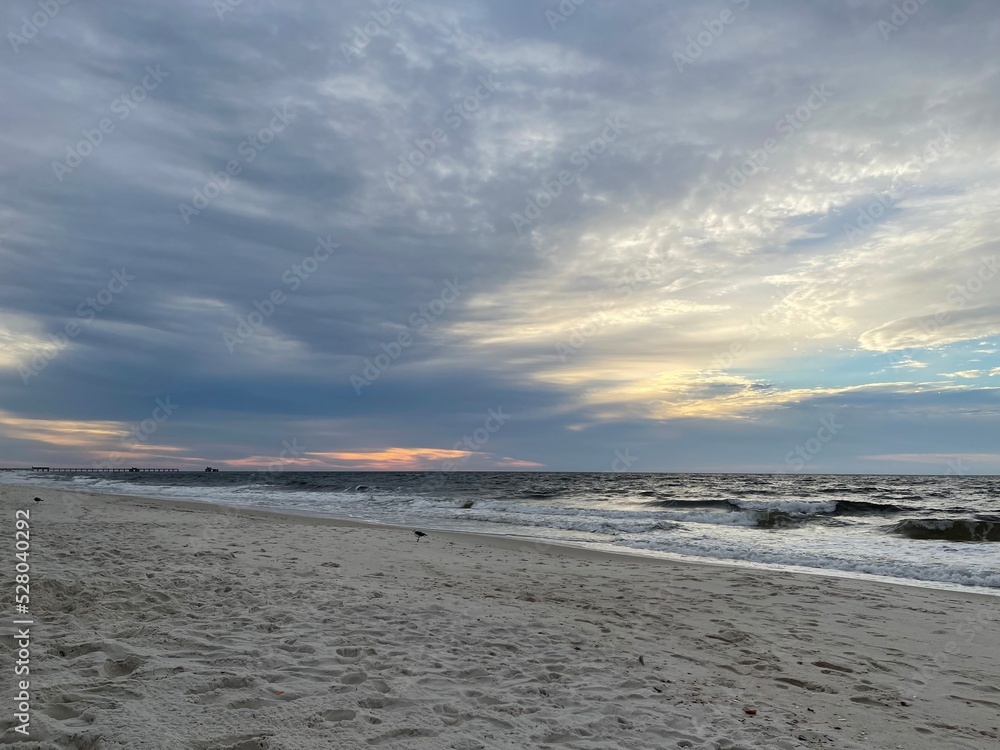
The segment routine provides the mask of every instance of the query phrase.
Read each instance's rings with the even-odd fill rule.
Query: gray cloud
[[[995,145],[1000,76],[992,63],[998,10],[985,0],[925,5],[887,38],[879,27],[893,3],[840,2],[815,7],[788,0],[704,3],[586,2],[553,29],[544,3],[407,2],[356,54],[344,55],[383,4],[244,1],[219,18],[210,1],[68,3],[24,45],[8,42],[0,58],[0,89],[10,114],[0,139],[0,411],[13,419],[129,421],[143,418],[153,398],[173,393],[186,406],[162,432],[195,458],[265,455],[289,430],[312,436],[316,451],[376,450],[381,446],[448,448],[474,416],[502,403],[521,415],[497,438],[497,453],[556,467],[602,468],[607,454],[629,442],[653,445],[667,434],[691,435],[684,455],[698,466],[766,465],[757,443],[774,439],[782,445],[794,409],[774,407],[776,437],[763,427],[758,395],[746,384],[768,382],[776,392],[841,392],[878,367],[858,360],[905,347],[941,347],[999,335],[996,287],[987,282],[960,307],[948,301],[996,250],[990,210],[997,203]],[[720,444],[719,421],[665,420],[656,404],[692,398],[697,404],[722,387],[746,419]],[[359,397],[349,383],[403,331],[413,341]],[[90,320],[78,313],[120,268],[136,279]],[[340,246],[295,288],[283,279],[326,236]],[[766,162],[721,198],[717,186],[771,138],[777,142]],[[232,352],[230,336],[275,289],[287,296]],[[456,279],[466,290],[419,331],[410,321]],[[856,237],[845,235],[860,211],[891,190],[893,206]],[[22,0],[0,11],[0,29],[18,35],[37,5]],[[0,444],[17,461],[41,451],[82,451],[8,436]],[[602,312],[606,317],[566,363],[556,348]],[[520,234],[511,217],[561,187]],[[900,417],[878,432],[883,442],[904,442],[913,427]],[[918,160],[944,127],[954,131],[954,143],[932,160]],[[831,93],[806,119],[795,115],[819,86]],[[892,394],[879,392],[872,408],[896,413]],[[694,42],[703,49],[679,70],[676,56]],[[25,385],[23,369],[44,354],[45,367]],[[719,354],[741,347],[718,381]],[[51,339],[76,322],[81,329],[62,346]],[[950,309],[932,336],[920,324]],[[614,117],[622,132],[594,146]],[[413,169],[395,186],[386,178],[403,164]],[[873,446],[868,454],[916,453]],[[798,358],[819,362],[805,377]],[[711,442],[711,462],[693,458]]]

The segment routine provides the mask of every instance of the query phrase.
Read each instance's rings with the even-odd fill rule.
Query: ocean
[[[13,472],[0,475],[0,482],[73,490],[194,500],[226,506],[258,508],[403,525],[430,532],[441,529],[516,536],[540,544],[551,542],[677,559],[745,565],[765,571],[775,569],[893,580],[949,588],[976,588],[1000,595],[1000,476],[902,476],[457,472],[250,472],[66,475]]]

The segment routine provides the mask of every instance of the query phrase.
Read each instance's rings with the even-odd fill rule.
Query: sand
[[[18,507],[31,512],[31,739],[14,731],[13,700],[6,699],[0,721],[0,745],[17,748],[253,750],[392,748],[473,750],[479,748],[812,748],[997,748],[1000,734],[1000,597],[847,579],[658,561],[464,534],[432,533],[419,543],[409,530],[221,510],[209,506],[0,486],[4,529]],[[15,694],[7,637],[3,664],[6,696]],[[13,586],[6,575],[4,612],[13,612]],[[6,543],[13,568],[12,530]]]

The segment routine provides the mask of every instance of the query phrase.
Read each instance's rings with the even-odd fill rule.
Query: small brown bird
[[[421,538],[427,536],[427,534],[418,530],[414,530],[414,533],[417,538],[418,543],[419,542]]]

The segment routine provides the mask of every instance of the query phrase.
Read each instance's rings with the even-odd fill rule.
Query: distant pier
[[[134,467],[124,468],[54,468],[38,466],[30,467],[0,468],[0,471],[23,471],[53,473],[153,473],[176,472],[181,471],[176,468],[138,468]]]

